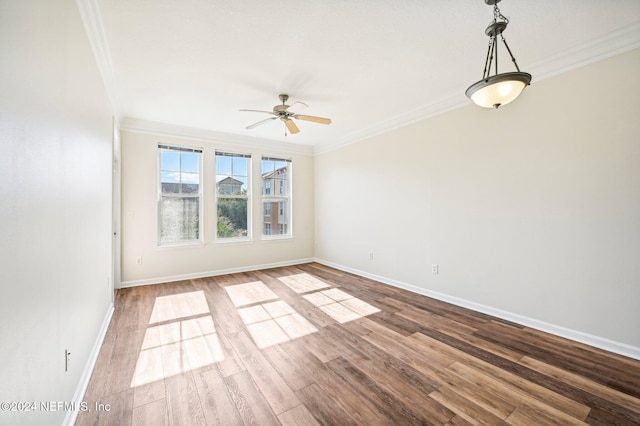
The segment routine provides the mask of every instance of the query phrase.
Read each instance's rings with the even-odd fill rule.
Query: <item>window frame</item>
[[[224,150],[215,150],[214,157],[214,210],[215,222],[214,242],[223,244],[228,243],[253,241],[252,230],[253,215],[252,208],[252,154],[247,153],[235,152]],[[218,220],[218,203],[221,198],[226,199],[246,199],[247,205],[247,236],[223,237],[218,236],[218,230],[217,226]],[[222,156],[244,158],[248,159],[247,170],[247,186],[246,193],[237,195],[231,194],[224,195],[219,193],[217,179],[218,175],[218,167],[217,160],[218,156]]]
[[[292,180],[293,172],[293,161],[289,158],[280,158],[263,155],[260,162],[261,196],[261,221],[263,224],[261,232],[261,240],[270,240],[293,239],[293,184]],[[279,231],[284,224],[276,223],[277,227],[270,226],[271,234],[265,236],[265,218],[267,218],[264,205],[266,201],[274,203],[278,203],[276,212],[280,213],[280,206],[283,202],[286,202],[285,216],[287,219],[287,234],[274,234],[273,231]],[[284,162],[288,165],[285,175],[285,179],[281,180],[278,186],[275,181],[271,185],[267,185],[271,181],[265,181],[263,170],[263,161],[271,161]],[[287,191],[286,197],[281,194],[276,194],[276,189],[285,187]],[[272,219],[268,222],[271,226]],[[270,189],[267,194],[267,186]],[[272,212],[270,218],[274,217]],[[281,214],[277,214],[279,219]],[[283,183],[286,179],[286,184]]]
[[[157,154],[157,200],[156,204],[157,214],[157,247],[197,246],[204,244],[204,223],[203,219],[204,213],[203,184],[203,148],[177,145],[171,145],[159,143]],[[176,199],[191,198],[198,199],[198,239],[179,240],[162,242],[162,204],[163,198],[172,198]],[[162,187],[162,172],[165,171],[162,167],[162,154],[163,150],[168,150],[198,154],[198,191],[196,194],[190,193],[164,193]],[[182,174],[182,165],[181,163],[179,173]]]

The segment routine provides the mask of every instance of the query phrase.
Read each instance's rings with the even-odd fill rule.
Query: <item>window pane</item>
[[[176,172],[172,172],[162,171],[161,174],[161,189],[162,193],[180,193],[180,186],[179,181],[180,177],[180,173]]]
[[[270,160],[262,160],[262,175],[273,172],[275,170],[275,166],[274,161]]]
[[[230,155],[216,155],[216,175],[217,193],[224,195],[246,195],[248,191],[248,176],[249,162],[250,158],[238,157]]]
[[[161,151],[161,170],[174,171],[180,171],[180,151],[175,151],[163,149]]]
[[[282,200],[278,201],[263,201],[263,218],[262,222],[266,225],[262,229],[270,229],[268,234],[265,230],[263,235],[277,235],[279,234],[284,235],[288,233],[288,227],[289,223],[288,216],[288,200]]]
[[[181,173],[181,192],[185,194],[197,194],[199,190],[199,175],[196,173]]]
[[[200,153],[173,151],[169,149],[161,149],[161,169],[160,176],[162,193],[174,193],[197,194],[199,191],[199,183]]]
[[[199,154],[195,153],[181,152],[181,171],[186,172],[199,173]]]
[[[246,237],[248,235],[247,226],[247,199],[229,198],[218,198],[217,214],[218,218],[217,223],[217,234],[218,238]]]
[[[175,242],[193,240],[199,240],[199,198],[188,198],[162,197],[160,205],[160,242]]]
[[[216,152],[216,191],[218,195],[217,200],[217,238],[240,238],[248,236],[248,204],[249,184],[250,158],[239,154]],[[225,196],[234,196],[231,199]]]
[[[232,157],[233,161],[232,160],[233,174],[235,176],[248,176],[248,158]]]
[[[190,152],[190,148],[160,146],[160,188],[161,196],[159,204],[159,243],[175,243],[200,240],[200,226],[199,222],[200,206],[199,198],[200,192],[200,172],[201,152],[197,150]],[[191,194],[188,198],[178,194]]]
[[[219,155],[216,155],[216,172],[218,175],[231,176],[232,174],[232,157]]]
[[[290,174],[291,162],[283,159],[263,158],[261,165],[262,175],[262,199],[263,203],[262,212],[263,235],[284,235],[291,236],[290,221],[290,203],[290,187],[289,183],[291,178]]]
[[[288,200],[278,202],[278,224],[279,234],[283,235],[288,233],[289,220],[288,213]]]

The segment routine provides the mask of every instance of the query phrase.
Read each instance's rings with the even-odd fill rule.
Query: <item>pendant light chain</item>
[[[502,14],[498,6],[498,2],[495,2],[493,9],[494,15],[493,24],[497,23],[499,19],[503,21],[506,26],[509,22],[509,19]],[[498,49],[496,45],[497,43],[497,34],[495,33],[489,38],[493,43],[494,47],[495,63],[495,75],[499,74],[498,67]],[[500,36],[504,42],[504,38],[500,30]]]
[[[509,19],[503,15],[501,14],[500,10],[497,5],[497,1],[494,5],[494,18],[493,23],[496,23],[498,19],[500,19],[504,21],[507,25],[509,23]]]

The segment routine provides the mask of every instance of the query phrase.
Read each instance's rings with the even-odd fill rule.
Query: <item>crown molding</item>
[[[331,151],[458,108],[470,104],[462,90],[424,105],[406,113],[390,118],[327,143],[320,142],[313,145],[300,145],[201,129],[196,129],[124,117],[123,118],[111,60],[97,0],[76,0],[81,17],[109,98],[113,108],[116,125],[124,130],[200,140],[215,141],[259,148],[265,148],[309,155],[316,155]],[[640,47],[640,22],[636,22],[598,38],[574,47],[527,66],[526,70],[534,76],[534,83]]]
[[[139,119],[128,117],[124,117],[120,123],[120,130],[141,133],[159,135],[178,138],[210,142],[216,142],[258,149],[276,151],[295,154],[313,155],[313,146],[309,145],[304,145],[275,141],[261,138],[249,137],[203,129],[193,128]]]
[[[526,71],[532,74],[534,78],[534,83],[605,59],[628,51],[640,48],[640,22],[636,22],[593,40],[573,47],[536,63],[526,66]],[[470,104],[461,87],[460,91],[411,111],[349,134],[330,144],[319,144],[315,146],[314,155],[322,154],[372,137],[446,112]]]
[[[115,78],[111,59],[102,21],[102,17],[96,0],[75,0],[89,41],[95,57],[98,69],[102,77],[106,92],[111,104],[116,125],[116,127],[122,118],[121,111],[121,105],[116,87]]]
[[[625,52],[640,48],[640,22],[636,22],[600,37],[578,45],[542,60],[527,66],[527,71],[534,75],[535,81],[540,81],[608,58]]]

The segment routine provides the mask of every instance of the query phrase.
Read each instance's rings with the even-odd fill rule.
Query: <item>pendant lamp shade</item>
[[[514,101],[531,81],[531,75],[524,72],[512,72],[499,74],[479,81],[470,86],[465,93],[476,105],[486,108],[497,108]]]
[[[485,34],[490,37],[488,49],[482,79],[471,85],[465,93],[476,105],[486,108],[496,108],[514,101],[530,83],[532,78],[531,73],[521,72],[513,55],[503,35],[503,31],[507,28],[509,20],[501,14],[497,4],[500,0],[485,0],[486,4],[493,5],[494,11],[494,19],[485,30]],[[498,72],[498,39],[499,35],[517,71],[502,73]],[[495,66],[495,74],[491,75],[492,66]]]

